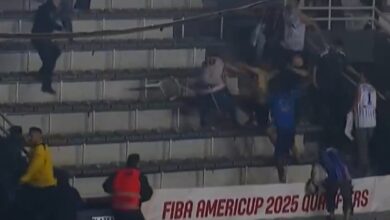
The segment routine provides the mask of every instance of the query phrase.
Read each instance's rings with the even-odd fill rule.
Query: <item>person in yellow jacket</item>
[[[55,213],[55,198],[57,182],[56,178],[54,176],[53,164],[51,155],[48,146],[43,143],[43,138],[42,129],[33,126],[29,131],[31,150],[29,154],[29,162],[27,170],[21,178],[20,183],[22,186],[17,198],[18,210],[18,219],[29,219],[28,216],[33,216],[39,219],[43,219],[47,220],[54,219]]]

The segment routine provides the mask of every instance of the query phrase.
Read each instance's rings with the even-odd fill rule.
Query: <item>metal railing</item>
[[[372,5],[368,6],[333,6],[334,0],[328,0],[328,4],[325,6],[306,6],[300,7],[302,11],[309,12],[313,11],[320,12],[327,12],[327,17],[321,17],[313,16],[313,20],[318,21],[327,21],[327,30],[332,30],[333,24],[335,22],[345,21],[343,22],[352,21],[360,21],[371,24],[371,28],[375,30],[376,10],[376,0],[373,0]],[[344,12],[344,16],[334,16],[334,14],[340,14],[334,12]],[[354,12],[363,12],[364,15],[354,15]],[[287,3],[287,0],[284,1]],[[349,15],[348,17],[348,13],[350,13]]]

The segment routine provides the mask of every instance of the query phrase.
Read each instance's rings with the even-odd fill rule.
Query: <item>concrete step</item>
[[[172,17],[164,18],[147,18],[139,17],[141,18],[123,19],[125,18],[117,19],[108,19],[104,18],[100,20],[96,18],[79,20],[75,20],[71,23],[73,23],[73,32],[87,32],[109,30],[118,30],[136,28],[172,22],[174,21]],[[174,37],[173,26],[158,30],[153,30],[144,32],[140,32],[131,34],[127,34],[115,36],[107,36],[103,38],[108,39],[168,39]],[[8,20],[2,19],[0,22],[1,33],[30,33],[32,28],[32,21],[28,20]],[[4,39],[0,39],[0,41],[7,41]],[[101,36],[96,38],[102,38]]]
[[[161,172],[152,174],[147,172],[147,176],[150,183],[154,189],[165,188],[182,188],[211,187],[256,184],[278,184],[278,178],[276,170],[271,163],[264,164],[259,157],[253,157],[234,160],[220,158],[211,163],[207,161],[197,160],[189,160],[192,162],[197,162],[198,169],[190,171],[185,169],[186,165],[182,171],[174,172]],[[102,187],[105,177],[88,177],[86,178],[75,178],[73,184],[81,193],[82,197],[87,198],[94,198],[108,196],[103,192]],[[286,168],[288,183],[298,183],[305,182],[310,176],[311,166],[308,162],[289,166]],[[168,163],[168,171],[170,166],[180,166],[180,164]],[[210,169],[211,164],[216,167]]]
[[[97,40],[95,41],[82,41],[68,45],[65,41],[61,44],[63,49],[65,50],[58,60],[55,71],[71,71],[94,70],[131,69],[150,68],[148,69],[159,68],[188,68],[199,67],[205,58],[206,48],[212,49],[224,45],[210,41],[203,43],[196,43],[196,41],[188,41],[183,44],[175,40],[144,40],[140,41],[136,40]],[[38,55],[34,50],[26,51],[17,47],[22,46],[31,49],[31,45],[27,42],[13,44],[20,46],[13,47],[0,41],[0,48],[2,44],[12,51],[7,51],[0,52],[0,65],[3,67],[1,72],[27,72],[38,71],[41,66],[41,61]]]
[[[95,10],[79,12],[73,15],[73,32],[84,32],[110,30],[116,30],[136,28],[167,23],[202,14],[211,12],[213,10],[207,9],[123,9],[119,10]],[[171,26],[166,28],[116,36],[110,36],[98,37],[96,38],[109,39],[157,39],[180,38],[191,35],[193,26],[194,25],[186,23],[188,24],[180,24]],[[6,11],[4,12],[0,12],[0,33],[30,33],[32,28],[33,14],[32,12],[17,11],[15,12]],[[219,17],[214,19],[219,21]],[[0,39],[0,41],[4,41],[6,39]]]
[[[0,84],[0,103],[24,103],[71,102],[85,101],[90,102],[98,101],[133,100],[133,102],[137,100],[169,100],[176,97],[189,97],[194,95],[193,91],[184,88],[190,85],[195,81],[194,76],[199,74],[200,68],[163,68],[154,70],[150,69],[132,70],[83,71],[69,72],[59,72],[54,77],[53,88],[57,90],[57,95],[52,95],[41,93],[41,84],[38,79],[40,75],[36,72],[28,73],[16,73],[0,74],[1,81]],[[237,95],[240,93],[238,86],[238,76],[233,75],[226,78],[227,86],[232,94]]]
[[[207,131],[203,130],[187,131],[150,131],[138,132],[120,131],[95,134],[56,135],[48,136],[47,141],[51,149],[53,155],[53,159],[56,166],[84,166],[102,164],[117,164],[125,162],[128,154],[137,153],[141,154],[144,161],[158,161],[174,159],[200,158],[201,159],[219,157],[235,158],[242,156],[246,157],[251,156],[257,156],[270,157],[273,153],[273,146],[265,133],[257,129],[227,129],[221,130]],[[296,136],[295,144],[299,152],[311,153],[316,151],[316,140],[318,140],[318,133],[314,129],[311,131],[303,132],[303,130],[299,130]]]
[[[180,106],[176,108],[169,109],[119,110],[117,111],[113,110],[97,112],[93,111],[84,112],[62,113],[30,114],[16,115],[8,114],[7,117],[12,123],[20,125],[25,130],[33,126],[39,126],[48,134],[60,134],[96,132],[106,132],[116,130],[126,130],[135,131],[155,129],[199,129],[200,127],[199,117],[197,111],[186,112],[183,116]]]
[[[158,68],[152,69],[148,68],[130,69],[119,69],[97,70],[92,69],[88,70],[72,71],[56,71],[56,73],[53,77],[53,82],[61,82],[65,83],[70,82],[84,82],[107,81],[132,80],[143,80],[147,79],[152,80],[159,80],[168,78],[172,78],[183,79],[195,77],[201,71],[201,67],[187,68]],[[33,84],[37,82],[38,78],[38,72],[0,72],[0,84],[14,84],[18,83],[23,84]]]

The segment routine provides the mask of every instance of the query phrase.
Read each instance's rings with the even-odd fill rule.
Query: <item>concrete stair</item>
[[[145,163],[144,168],[154,188],[196,187],[245,184],[277,183],[276,173],[270,161],[273,153],[273,147],[263,130],[249,128],[225,128],[221,130],[199,130],[198,119],[195,115],[182,115],[182,102],[166,102],[161,92],[153,90],[129,91],[129,88],[138,88],[172,76],[186,83],[190,80],[199,68],[207,52],[230,48],[217,37],[204,37],[188,38],[187,33],[188,28],[181,26],[147,32],[120,36],[78,40],[72,43],[62,40],[58,41],[63,53],[57,63],[54,87],[58,90],[58,96],[48,96],[40,93],[40,85],[34,74],[41,66],[39,58],[27,40],[0,40],[0,65],[2,69],[0,87],[0,110],[6,113],[13,123],[22,125],[25,130],[30,126],[41,126],[45,132],[47,142],[50,146],[56,166],[68,169],[75,175],[73,182],[84,197],[99,197],[104,195],[100,187],[104,177],[124,162],[130,153],[139,153]],[[168,22],[207,11],[203,7],[203,0],[93,0],[91,7],[95,10],[85,13],[79,12],[75,14],[74,27],[75,31],[89,31],[137,27]],[[31,10],[38,7],[34,2],[16,0],[7,5],[0,1],[0,6],[4,11],[0,16],[0,31],[8,33],[20,33],[29,32],[31,28]],[[318,148],[314,140],[319,129],[302,127],[298,132],[295,145],[306,155],[311,155]],[[297,164],[289,168],[289,180],[293,182],[305,179],[309,174],[309,166]],[[237,79],[233,77],[228,84],[234,94],[239,94]]]
[[[196,159],[172,160],[145,162],[141,163],[141,170],[147,175],[151,185],[155,188],[209,187],[254,184],[267,184],[278,183],[278,178],[276,170],[273,166],[272,157],[253,157],[243,157],[232,159],[230,158],[216,157],[212,159]],[[114,172],[121,165],[108,165],[77,167],[65,167],[69,172],[78,177],[71,183],[78,188],[82,189],[83,197],[88,198],[104,197],[105,193],[102,191],[101,186],[106,176]],[[311,168],[310,164],[315,158],[311,155],[306,155],[306,160],[292,163],[286,170],[288,174],[294,173],[295,175],[288,175],[288,183],[295,183],[304,181],[309,178]],[[181,179],[180,183],[172,180],[177,178]],[[86,181],[90,178],[95,181]]]

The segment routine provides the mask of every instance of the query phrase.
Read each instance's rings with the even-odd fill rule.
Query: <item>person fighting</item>
[[[221,115],[228,115],[230,121],[231,121],[236,128],[239,124],[237,117],[237,113],[235,104],[234,99],[227,87],[225,80],[225,64],[223,60],[218,57],[213,57],[211,56],[206,58],[202,65],[202,70],[198,77],[197,81],[193,86],[197,94],[198,103],[200,118],[200,123],[202,127],[212,127],[212,122],[214,118],[209,117],[212,110],[216,110]]]
[[[31,42],[33,46],[37,51],[42,62],[42,65],[39,71],[42,83],[42,87],[41,88],[42,92],[48,93],[54,95],[57,93],[52,87],[52,80],[53,72],[55,68],[57,60],[61,53],[61,51],[57,44],[50,39],[32,39]],[[32,33],[52,33],[55,31],[59,31],[63,30],[63,26],[58,23],[56,19],[58,11],[60,4],[60,0],[49,0],[40,6],[36,12],[34,18]]]
[[[108,177],[104,183],[103,186],[104,191],[112,195],[112,208],[114,216],[116,220],[143,220],[145,219],[142,213],[141,208],[141,204],[147,201],[151,198],[153,194],[153,190],[149,184],[147,178],[143,175],[138,167],[139,166],[140,158],[139,154],[132,154],[128,156],[126,167],[118,170],[116,173]]]
[[[337,150],[333,148],[329,148],[325,150],[320,152],[319,160],[312,167],[311,178],[307,181],[305,189],[307,194],[325,193],[326,204],[326,208],[328,213],[327,219],[331,220],[335,220],[336,197],[339,190],[342,197],[343,203],[343,208],[344,220],[349,220],[353,212],[353,203],[352,199],[353,193],[353,189],[351,176],[348,168],[346,164]]]
[[[57,180],[54,175],[52,157],[48,146],[43,141],[42,129],[33,126],[29,131],[29,138],[30,136],[29,145],[32,146],[28,156],[29,160],[27,169],[20,179],[21,188],[18,192],[16,198],[16,219],[32,219],[37,218],[46,220],[55,219],[56,213],[53,202],[55,197],[57,184]]]

